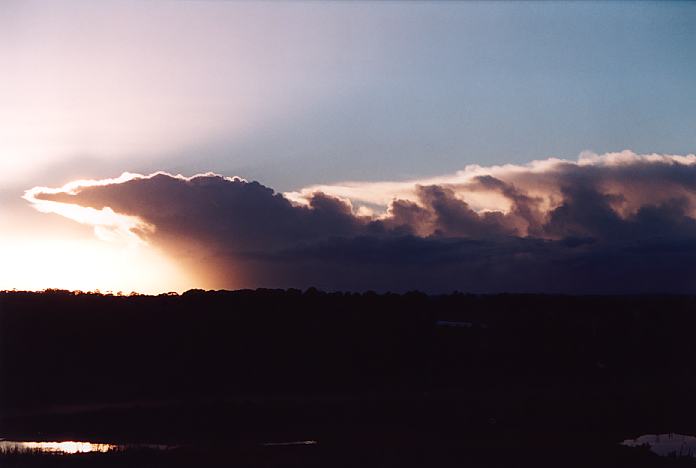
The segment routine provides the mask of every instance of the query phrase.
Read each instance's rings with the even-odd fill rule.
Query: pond
[[[648,445],[654,453],[663,456],[696,457],[696,437],[680,434],[671,433],[667,434],[653,434],[643,435],[635,439],[628,439],[623,441],[622,445],[633,447]]]
[[[179,446],[152,444],[121,444],[99,443],[83,441],[19,441],[0,439],[0,453],[17,452],[38,452],[62,454],[69,454],[92,453],[92,452],[103,453],[119,450],[120,451],[137,449],[156,450],[167,450],[180,447]],[[264,447],[307,446],[317,445],[319,443],[315,440],[298,440],[294,441],[281,441],[260,443]]]
[[[78,441],[16,441],[0,439],[0,453],[15,452],[42,452],[49,453],[72,454],[98,452],[103,453],[116,450],[137,449],[166,450],[174,447],[165,445],[147,444],[130,444],[124,445]]]

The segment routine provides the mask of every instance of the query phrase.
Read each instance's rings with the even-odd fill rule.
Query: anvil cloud
[[[58,189],[34,188],[25,196],[39,210],[58,213],[97,227],[104,237],[124,237],[154,243],[198,271],[204,272],[219,287],[318,287],[328,289],[401,291],[420,288],[427,291],[605,293],[646,292],[696,293],[696,155],[639,155],[628,151],[602,155],[584,154],[576,161],[550,159],[519,165],[487,167],[470,166],[451,176],[401,182],[349,183],[309,187],[284,195],[258,183],[211,174],[182,177],[161,172],[149,175],[126,174],[115,180],[79,181]]]

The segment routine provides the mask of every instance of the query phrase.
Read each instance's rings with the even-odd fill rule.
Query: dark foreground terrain
[[[679,433],[696,435],[696,298],[671,296],[591,297],[516,295],[480,296],[454,294],[450,296],[353,294],[261,290],[228,292],[190,291],[180,296],[111,296],[54,291],[42,293],[0,292],[0,439],[33,441],[80,440],[114,443],[167,444],[170,450],[140,449],[73,455],[0,453],[0,466],[131,467],[188,466],[297,467],[482,467],[695,466],[692,458],[659,457],[645,449],[619,446],[620,441],[644,434]]]

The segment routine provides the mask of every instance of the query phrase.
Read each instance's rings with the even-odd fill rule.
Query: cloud
[[[453,175],[405,182],[352,183],[310,187],[283,195],[259,183],[209,173],[190,177],[176,176],[161,172],[146,176],[127,173],[115,180],[79,181],[58,189],[34,188],[25,197],[40,210],[57,213],[94,226],[114,237],[152,242],[211,277],[218,287],[305,287],[313,285],[328,289],[425,290],[429,291],[610,293],[615,292],[696,292],[696,156],[639,155],[627,151],[602,155],[584,154],[576,161],[549,159],[526,164],[489,167],[471,166]]]

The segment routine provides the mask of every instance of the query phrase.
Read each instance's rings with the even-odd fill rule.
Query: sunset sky
[[[580,292],[696,292],[696,4],[685,2],[431,2],[22,1],[0,1],[0,289],[68,289],[154,292],[181,291],[191,288],[288,287],[365,290]]]

